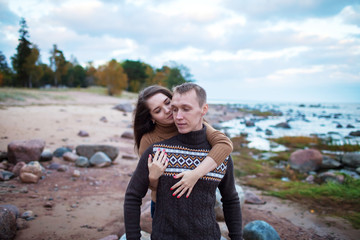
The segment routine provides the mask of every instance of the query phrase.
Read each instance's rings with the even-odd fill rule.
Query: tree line
[[[106,87],[109,95],[119,94],[124,90],[132,92],[138,92],[145,87],[151,85],[156,84],[171,88],[181,83],[193,81],[189,69],[183,65],[180,65],[175,62],[170,62],[169,66],[165,65],[160,68],[155,68],[148,64],[140,61],[130,60],[125,60],[121,62],[113,59],[102,65],[97,67],[93,66],[92,62],[88,62],[85,67],[81,66],[73,56],[70,60],[66,59],[63,52],[54,44],[50,52],[49,64],[41,63],[40,51],[37,45],[30,42],[29,37],[28,27],[24,18],[20,19],[19,39],[19,43],[16,49],[16,53],[11,58],[12,69],[7,63],[5,55],[0,50],[0,86],[34,88],[49,86],[54,87],[80,87],[84,88],[96,85]]]

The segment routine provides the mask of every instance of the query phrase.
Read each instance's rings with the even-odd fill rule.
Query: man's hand
[[[179,198],[187,192],[186,197],[187,198],[189,197],[191,193],[193,188],[198,180],[201,176],[198,175],[196,171],[192,170],[188,170],[190,171],[185,171],[181,173],[174,176],[175,179],[182,178],[181,180],[171,187],[171,191],[172,190],[176,189],[173,194],[173,196],[176,196],[177,194],[177,198]]]
[[[149,176],[150,186],[150,187],[154,191],[157,187],[159,177],[163,174],[168,164],[167,153],[166,155],[165,150],[162,151],[161,152],[159,148],[155,153],[153,161],[151,154],[149,154],[148,161]]]

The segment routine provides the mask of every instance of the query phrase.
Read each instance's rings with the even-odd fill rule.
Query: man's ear
[[[202,108],[202,116],[205,116],[208,110],[208,104],[204,104],[204,106]]]

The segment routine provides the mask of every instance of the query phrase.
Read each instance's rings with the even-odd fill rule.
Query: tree
[[[20,27],[21,25],[19,32],[20,34],[19,43],[16,50],[17,50],[16,54],[11,58],[12,60],[12,65],[14,70],[16,74],[16,79],[15,86],[21,86],[26,87],[28,82],[29,77],[29,73],[27,71],[24,67],[26,60],[31,53],[31,47],[30,49],[31,42],[28,40],[29,36],[28,31],[28,27],[24,18],[21,18],[20,23]]]
[[[98,80],[96,76],[96,71],[97,71],[95,67],[93,66],[93,62],[89,61],[85,69],[86,71],[86,82],[88,86],[95,85],[95,84]]]
[[[101,66],[100,65],[96,73],[96,75],[100,82],[100,84],[107,87],[108,94],[111,96],[115,94],[119,94],[126,88],[128,80],[127,74],[125,73],[123,68],[120,63],[119,63],[114,59],[113,59],[106,64]]]
[[[53,69],[54,73],[54,84],[55,86],[62,85],[62,76],[64,76],[66,74],[67,70],[67,63],[62,51],[58,49],[56,43],[55,45],[54,43],[53,48],[50,52],[51,55],[50,60],[50,67]]]
[[[128,77],[128,83],[127,90],[133,92],[139,92],[139,90],[145,86],[147,75],[145,71],[146,71],[146,67],[142,62],[138,61],[127,60],[122,63],[122,66],[124,70]]]
[[[43,74],[39,82],[39,86],[48,86],[52,85],[54,77],[54,73],[50,67],[46,64],[41,63],[39,66],[42,70]]]
[[[170,89],[171,89],[175,86],[179,85],[186,82],[192,82],[192,75],[187,67],[183,65],[179,65],[175,62],[171,62],[172,67],[169,74],[167,79],[166,80],[166,87]]]
[[[34,86],[39,86],[39,82],[43,74],[42,68],[39,66],[40,62],[39,63],[40,57],[40,52],[37,46],[33,44],[31,50],[30,54],[26,59],[26,60],[23,65],[24,70],[28,73],[28,78],[27,87],[31,88]]]
[[[0,86],[11,86],[12,84],[11,85],[12,74],[11,70],[8,66],[7,61],[5,56],[0,50]]]
[[[86,72],[84,68],[80,65],[78,64],[74,65],[74,64],[69,62],[67,65],[67,72],[65,76],[64,77],[66,80],[64,82],[67,86],[74,87],[86,87],[88,86],[86,80]]]

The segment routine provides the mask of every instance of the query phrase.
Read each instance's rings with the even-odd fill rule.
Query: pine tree
[[[29,74],[25,68],[24,67],[25,62],[26,64],[27,59],[31,53],[31,42],[27,39],[29,38],[28,27],[24,18],[21,18],[20,23],[20,28],[19,32],[20,34],[19,43],[16,49],[17,51],[15,55],[11,58],[13,68],[16,74],[15,77],[15,81],[14,85],[17,86],[28,87],[28,84]]]

